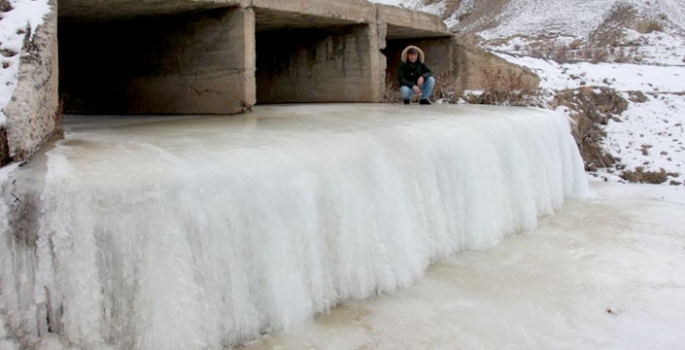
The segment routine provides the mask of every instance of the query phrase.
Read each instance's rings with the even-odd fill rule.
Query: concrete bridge
[[[67,112],[93,114],[233,114],[258,103],[325,102],[380,102],[384,99],[386,77],[393,76],[401,50],[408,40],[421,42],[438,74],[453,72],[453,50],[451,35],[439,17],[389,6],[375,5],[364,0],[261,0],[167,1],[113,0],[94,3],[90,0],[61,0],[60,5],[59,43],[61,91]]]
[[[455,39],[438,16],[356,0],[58,0],[48,0],[54,10],[36,31],[33,41],[24,47],[18,85],[11,103],[5,108],[7,140],[0,142],[0,154],[9,154],[14,161],[27,159],[48,139],[59,133],[61,114],[234,114],[249,110],[254,104],[325,102],[382,102],[386,92],[396,90],[396,71],[401,50],[408,44],[420,45],[426,52],[428,64],[443,83],[459,90],[479,87],[482,70],[513,69],[495,57],[466,48]]]

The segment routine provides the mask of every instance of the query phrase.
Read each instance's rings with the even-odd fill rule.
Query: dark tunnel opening
[[[75,18],[61,19],[58,27],[60,97],[66,114],[222,114],[230,109],[232,91],[243,88],[230,82],[237,76],[235,66],[244,62],[242,50],[232,50],[233,37],[236,33],[233,12],[230,8],[215,9],[160,15],[141,16],[104,21]]]
[[[332,17],[321,17],[264,9],[256,9],[256,83],[258,104],[322,102],[370,102],[374,98],[371,91],[373,72],[371,43],[369,37],[370,26],[366,23],[356,23]]]
[[[261,32],[257,32],[257,100],[258,104],[306,102],[360,102],[371,101],[372,95],[368,88],[372,74],[368,39],[364,32],[368,30],[368,25],[348,25],[328,27]]]

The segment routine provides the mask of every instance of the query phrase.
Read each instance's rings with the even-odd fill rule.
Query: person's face
[[[418,59],[418,53],[409,53],[408,56],[409,61],[412,63],[416,63],[416,62]]]

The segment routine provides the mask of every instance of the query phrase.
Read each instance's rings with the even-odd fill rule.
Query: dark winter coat
[[[398,70],[398,77],[400,85],[401,86],[413,87],[421,76],[427,79],[432,76],[432,71],[424,64],[425,58],[424,52],[416,46],[409,46],[403,50]],[[408,52],[412,48],[418,50],[418,59],[415,63],[411,63],[408,59]]]

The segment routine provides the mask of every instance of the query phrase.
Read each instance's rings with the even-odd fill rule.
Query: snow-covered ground
[[[4,109],[9,102],[15,90],[17,81],[22,47],[26,35],[31,35],[37,27],[43,23],[43,18],[50,10],[47,0],[7,0],[11,8],[8,12],[0,12],[0,126],[6,123],[6,117],[4,113]]]
[[[604,141],[604,145],[607,151],[620,160],[620,165],[627,170],[633,171],[640,166],[646,171],[658,172],[662,169],[671,175],[665,184],[683,184],[685,176],[685,66],[618,64],[620,63],[602,63],[594,64],[586,62],[562,64],[553,61],[523,56],[516,56],[503,53],[498,54],[513,63],[530,68],[541,77],[541,88],[550,91],[579,88],[584,86],[595,87],[609,87],[619,91],[629,103],[627,110],[610,121],[605,128],[607,135]],[[631,91],[642,91],[648,99],[644,102],[631,100]],[[601,173],[605,178],[620,180],[619,178],[606,173],[606,169]]]
[[[685,91],[685,65],[679,66],[663,66],[628,64],[612,63],[599,63],[595,64],[587,62],[561,64],[553,61],[524,56],[516,56],[500,53],[500,56],[511,62],[532,69],[541,79],[541,88],[552,90],[559,90],[577,88],[584,86],[606,86],[621,91],[641,91],[645,93],[656,93],[681,92]]]
[[[667,172],[672,174],[666,184],[682,184],[685,177],[685,95],[662,94],[649,96],[650,100],[643,103],[631,103],[631,107],[621,115],[620,122],[612,121],[605,128],[607,135],[604,143],[611,154],[621,158],[621,163],[628,169],[635,169],[641,167],[648,171],[659,171],[663,169]]]
[[[350,302],[307,325],[281,334],[265,336],[241,350],[289,349],[367,349],[371,350],[392,349],[649,349],[680,350],[685,342],[685,314],[681,311],[685,301],[685,241],[684,188],[594,181],[595,199],[568,201],[556,215],[543,219],[539,228],[533,231],[509,237],[496,247],[485,251],[461,253],[433,267],[412,287],[366,301]]]

